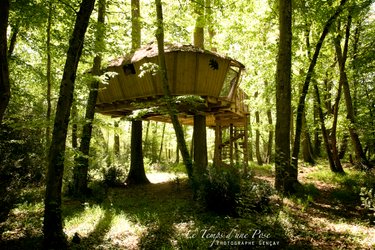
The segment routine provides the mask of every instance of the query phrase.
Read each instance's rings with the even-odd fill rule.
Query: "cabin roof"
[[[122,66],[123,65],[140,61],[145,58],[150,58],[158,56],[158,45],[152,42],[144,46],[132,53],[126,54],[125,56],[119,57],[110,61],[108,67]],[[236,66],[242,69],[246,69],[244,65],[238,61],[231,58],[215,52],[196,47],[190,44],[188,45],[180,44],[176,44],[166,43],[164,48],[166,53],[171,52],[179,52],[177,51],[186,52],[190,52],[206,54],[231,61],[232,65]]]

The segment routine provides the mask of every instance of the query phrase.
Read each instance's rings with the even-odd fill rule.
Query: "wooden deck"
[[[197,113],[204,113],[207,117],[206,122],[209,127],[234,125],[235,126],[243,126],[247,121],[248,107],[245,103],[246,95],[238,86],[244,66],[239,62],[212,52],[196,48],[190,45],[167,45],[165,49],[166,55],[167,72],[171,93],[173,97],[190,96],[200,97],[201,102],[195,105],[180,99],[176,100],[180,123],[192,125],[193,121],[193,115]],[[130,55],[112,61],[106,71],[115,72],[116,76],[110,78],[107,84],[100,85],[96,109],[98,113],[115,117],[122,117],[131,115],[135,110],[148,109],[141,119],[145,119],[169,122],[169,117],[165,115],[162,84],[160,76],[157,72],[158,54],[156,44],[150,44]]]

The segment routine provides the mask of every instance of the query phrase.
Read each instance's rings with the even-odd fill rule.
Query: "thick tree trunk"
[[[275,186],[277,190],[286,194],[295,192],[294,184],[298,182],[296,169],[293,169],[290,163],[290,130],[291,108],[291,64],[292,30],[292,0],[279,0],[279,43],[276,78],[276,119],[275,142],[275,169],[276,173],[275,178]]]
[[[194,3],[195,5],[194,10],[195,8],[195,13],[197,16],[195,24],[194,35],[194,46],[204,49],[204,29],[205,23],[204,12],[205,0],[198,0]]]
[[[339,7],[337,8],[335,12],[326,23],[324,27],[323,31],[316,46],[314,54],[310,63],[309,67],[303,87],[302,92],[300,96],[297,111],[297,115],[296,124],[295,131],[296,129],[295,135],[293,151],[292,156],[292,165],[295,172],[297,172],[298,164],[298,159],[300,148],[300,142],[302,130],[302,118],[304,110],[306,96],[308,92],[309,85],[311,81],[315,66],[321,49],[326,36],[329,32],[330,28],[343,9],[343,7],[347,0],[341,0]]]
[[[142,120],[137,120],[132,122],[131,143],[131,164],[129,173],[126,182],[127,185],[141,185],[150,183],[146,176],[144,166],[143,156],[142,143]]]
[[[206,174],[207,170],[208,163],[207,154],[207,146],[206,123],[206,117],[205,115],[197,114],[198,115],[194,115],[194,128],[193,132],[194,142],[194,169],[195,167],[194,173],[199,177],[205,174]]]
[[[85,117],[85,122],[83,126],[81,138],[80,149],[79,147],[80,154],[75,160],[75,166],[73,172],[74,173],[73,180],[73,192],[74,196],[79,197],[83,197],[87,194],[88,184],[89,155],[90,147],[90,143],[92,135],[93,122],[95,114],[95,107],[98,94],[99,83],[96,79],[91,82],[89,96],[87,101]],[[106,0],[99,0],[98,5],[98,14],[95,46],[96,54],[93,63],[92,74],[96,76],[100,75],[101,61],[101,45],[104,40],[104,28],[105,10]]]
[[[2,0],[0,3],[0,125],[2,122],[4,114],[9,102],[10,96],[9,68],[8,67],[7,36],[7,32],[9,12],[9,0]]]
[[[163,85],[163,93],[167,100],[167,106],[176,135],[178,145],[190,180],[193,180],[193,171],[192,162],[186,143],[184,136],[183,130],[181,124],[180,124],[173,104],[171,100],[171,96],[169,87],[167,74],[166,67],[164,47],[164,31],[163,16],[161,0],[155,0],[156,7],[157,13],[157,24],[158,28],[156,32],[156,36],[158,44],[160,73],[161,73]]]
[[[67,247],[66,237],[63,231],[63,227],[61,211],[61,195],[62,181],[64,169],[64,162],[66,139],[71,107],[73,99],[74,86],[78,64],[82,51],[84,38],[88,25],[90,16],[94,7],[95,0],[83,0],[80,7],[76,20],[74,28],[69,44],[66,61],[61,82],[60,91],[56,112],[52,138],[48,161],[48,167],[46,187],[46,192],[44,204],[45,208],[44,213],[44,223],[43,227],[44,239],[44,247],[47,249],[63,249]]]

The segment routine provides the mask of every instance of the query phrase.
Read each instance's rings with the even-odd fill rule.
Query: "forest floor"
[[[369,212],[362,208],[358,190],[366,179],[365,173],[348,168],[346,176],[338,176],[329,172],[326,167],[318,166],[300,167],[299,178],[305,189],[298,195],[287,198],[272,194],[268,210],[259,212],[251,211],[240,217],[222,216],[208,211],[195,201],[187,181],[184,177],[165,173],[155,173],[148,175],[153,184],[137,187],[127,187],[111,188],[107,190],[93,189],[97,194],[96,200],[83,202],[64,198],[63,203],[64,228],[70,242],[76,232],[81,239],[79,244],[70,243],[72,249],[223,249],[375,249],[375,226],[370,224]],[[7,221],[1,225],[0,249],[39,249],[42,237],[43,207],[43,193],[40,188],[27,190],[22,194],[25,201],[12,210]],[[274,172],[271,166],[253,166],[252,170],[257,181],[273,184]]]

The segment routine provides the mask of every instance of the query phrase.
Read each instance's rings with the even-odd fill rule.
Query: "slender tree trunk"
[[[3,117],[6,109],[8,105],[10,97],[10,93],[9,70],[8,65],[7,38],[7,32],[9,12],[9,0],[2,0],[0,3],[0,124],[2,124]]]
[[[259,111],[258,108],[255,112],[255,115],[257,127],[255,131],[256,135],[255,143],[256,149],[256,156],[258,165],[263,165],[263,162],[261,154],[260,145],[260,129],[259,131],[260,123],[260,118]],[[255,100],[258,96],[258,92],[255,92],[254,97]]]
[[[94,80],[91,82],[89,96],[87,101],[84,125],[82,130],[81,141],[79,150],[80,152],[79,156],[75,160],[75,166],[73,171],[74,175],[73,185],[73,195],[79,197],[83,197],[87,194],[88,184],[89,155],[91,138],[92,136],[93,121],[95,116],[95,107],[98,94],[99,83],[98,80]],[[98,14],[96,35],[95,48],[96,55],[93,62],[92,74],[96,76],[100,75],[101,64],[102,58],[101,59],[102,48],[101,46],[104,40],[104,28],[105,10],[106,0],[98,0]]]
[[[160,144],[160,148],[158,156],[158,160],[159,164],[161,162],[161,158],[163,149],[164,142],[165,132],[166,125],[165,123],[163,124],[162,135]]]
[[[71,115],[72,133],[71,131],[72,139],[72,147],[75,151],[78,147],[78,134],[77,136],[78,131],[78,127],[77,123],[78,117],[77,104],[75,100],[76,98],[73,97],[73,101],[71,111]]]
[[[46,95],[47,105],[46,119],[47,123],[46,132],[46,144],[48,148],[50,146],[51,134],[51,127],[50,125],[52,108],[51,101],[51,91],[52,85],[51,66],[51,31],[52,21],[53,9],[52,0],[49,0],[48,7],[49,9],[47,23],[47,31],[46,29],[47,37],[46,45],[47,61],[46,67],[47,87],[47,91]]]
[[[64,165],[65,149],[70,112],[73,100],[74,86],[78,64],[82,53],[84,37],[88,26],[90,16],[94,7],[95,0],[83,0],[75,22],[74,29],[69,44],[66,61],[61,82],[59,98],[57,105],[54,126],[49,154],[45,201],[44,202],[44,223],[43,227],[44,239],[44,247],[47,249],[63,249],[67,247],[66,237],[63,231],[63,227],[61,209],[61,195],[62,181],[64,169]]]
[[[335,49],[336,47],[336,54],[338,58],[340,71],[340,81],[343,86],[345,100],[347,113],[347,118],[350,122],[349,129],[350,136],[354,147],[357,160],[361,166],[361,167],[370,169],[371,165],[366,156],[363,150],[362,145],[360,141],[356,126],[356,122],[353,105],[348,79],[346,73],[346,69],[345,69],[347,49],[348,45],[346,44],[343,52],[341,47],[336,44]],[[350,27],[351,17],[349,16],[348,26]],[[347,29],[347,33],[350,32],[350,29]]]
[[[126,182],[127,185],[141,185],[150,183],[146,176],[144,166],[142,146],[142,120],[132,121],[131,138],[131,164],[129,173]]]
[[[291,82],[292,32],[292,0],[279,0],[279,43],[276,78],[276,119],[275,142],[275,169],[276,173],[275,178],[275,185],[276,189],[283,193],[295,193],[294,183],[298,183],[296,169],[293,169],[290,163],[290,131],[291,109]]]
[[[326,23],[324,27],[323,31],[317,44],[315,50],[314,54],[310,63],[309,67],[303,87],[302,92],[300,96],[297,111],[297,115],[296,124],[295,131],[296,129],[295,135],[293,151],[292,156],[292,165],[295,172],[297,172],[298,163],[298,159],[300,147],[300,142],[302,130],[302,116],[304,111],[306,95],[307,95],[309,86],[320,51],[326,36],[329,32],[330,28],[343,9],[344,5],[348,0],[341,0],[340,4],[333,15],[329,19]]]
[[[272,153],[273,143],[274,137],[273,139],[274,130],[273,125],[272,114],[270,106],[271,106],[269,95],[267,94],[265,98],[266,104],[268,106],[267,110],[268,128],[269,132],[268,133],[268,140],[266,152],[266,163],[268,163],[269,164],[272,160]],[[266,81],[265,81],[265,87],[267,90],[268,86],[268,82]]]
[[[192,162],[186,143],[184,136],[183,130],[181,124],[180,124],[173,104],[171,100],[171,96],[169,87],[167,74],[166,67],[164,47],[164,31],[163,16],[161,0],[155,0],[156,7],[157,13],[157,24],[158,28],[156,32],[156,36],[158,44],[159,58],[159,65],[163,83],[163,91],[165,96],[167,100],[167,106],[176,135],[178,145],[180,149],[183,160],[190,180],[193,180],[193,171]]]
[[[302,122],[303,135],[302,146],[303,146],[302,150],[304,162],[310,163],[311,164],[315,164],[315,161],[312,154],[312,148],[311,143],[310,134],[308,130],[306,116],[304,112],[303,117],[303,124]]]
[[[119,123],[120,122],[116,121],[114,123],[114,146],[113,144],[114,154],[116,158],[118,158],[120,154],[120,139],[119,135],[117,131],[119,127]]]
[[[249,132],[248,137],[249,135],[248,142],[248,147],[249,161],[253,161],[253,138],[251,117],[251,112],[249,112],[249,118],[248,118],[250,122],[249,121],[248,128],[248,134]]]
[[[12,55],[14,51],[17,40],[18,35],[20,30],[20,22],[21,21],[17,20],[15,25],[12,28],[12,33],[10,39],[8,51],[8,59],[11,58]]]

